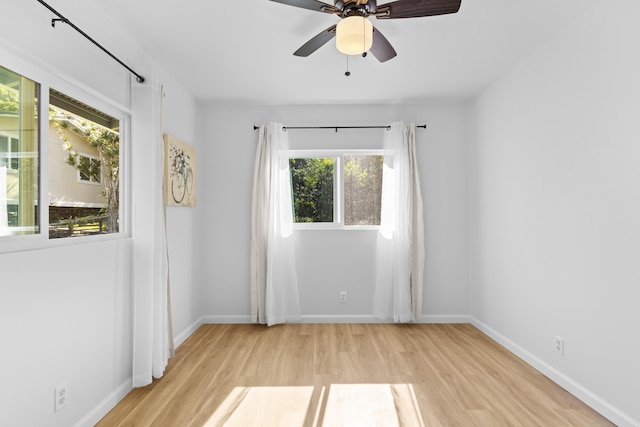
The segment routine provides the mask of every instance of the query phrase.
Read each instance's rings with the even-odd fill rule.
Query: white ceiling
[[[338,53],[333,40],[305,59],[291,54],[310,38],[337,22],[338,17],[263,0],[110,0],[103,11],[113,15],[147,52],[199,99],[211,99],[274,104],[365,103],[407,102],[428,98],[470,97],[489,85],[561,30],[597,0],[463,0],[459,13],[444,16],[391,20],[370,18],[396,49],[398,56],[385,63],[379,63],[372,55],[348,57],[351,76],[345,77],[347,57]]]

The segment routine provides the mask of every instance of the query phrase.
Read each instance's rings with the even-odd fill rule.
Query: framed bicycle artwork
[[[165,161],[164,170],[164,198],[166,206],[187,206],[191,207],[196,205],[196,152],[195,147],[185,143],[169,134],[164,134]]]

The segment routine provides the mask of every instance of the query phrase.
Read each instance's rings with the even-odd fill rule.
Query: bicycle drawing
[[[184,143],[169,135],[165,135],[166,164],[165,185],[165,199],[167,205],[182,206],[195,206],[195,149]]]

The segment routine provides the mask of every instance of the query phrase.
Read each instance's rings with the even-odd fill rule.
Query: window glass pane
[[[39,168],[38,159],[39,134],[38,129],[38,106],[39,84],[0,66],[0,236],[28,234],[35,234],[39,233],[38,218],[38,172]]]
[[[91,182],[100,183],[101,181],[101,164],[100,160],[94,159],[90,159],[90,180]]]
[[[90,181],[90,160],[88,157],[79,155],[77,160],[77,164],[74,166],[77,168],[79,175],[81,181]]]
[[[343,179],[344,183],[344,225],[379,225],[380,221],[383,155],[356,155],[344,155]]]
[[[52,89],[50,93],[49,126],[49,167],[50,173],[49,238],[55,238],[81,236],[119,232],[119,191],[120,149],[119,120],[99,110]]]
[[[334,170],[335,158],[290,158],[290,164],[294,217],[294,223],[334,222]]]

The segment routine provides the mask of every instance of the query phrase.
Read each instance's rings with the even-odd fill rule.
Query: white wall
[[[251,191],[257,134],[252,126],[274,121],[294,126],[385,124],[398,120],[428,125],[428,130],[416,130],[426,224],[425,320],[451,320],[468,319],[468,258],[466,158],[467,110],[463,103],[450,101],[426,103],[421,105],[347,105],[295,106],[208,105],[203,111],[206,135],[200,155],[201,179],[209,184],[200,188],[203,204],[200,235],[202,275],[205,321],[247,321],[249,314],[249,262]],[[373,246],[375,231],[299,231],[296,236],[297,260],[301,291],[302,314],[307,321],[371,321],[373,286]],[[336,133],[332,130],[289,130],[291,148],[380,148],[383,130],[342,130]],[[349,300],[346,304],[337,302],[339,290],[348,290]]]
[[[91,425],[127,391],[131,383],[131,294],[132,288],[131,239],[117,239],[0,254],[0,425],[29,427]],[[54,30],[49,23],[53,14],[36,2],[3,2],[2,12],[5,19],[0,29],[0,65],[8,66],[9,58],[25,72],[33,66],[52,72],[52,85],[77,86],[125,108],[130,106],[130,74],[71,28],[59,23]],[[165,84],[165,130],[185,141],[196,144],[196,102],[180,85],[149,60],[118,25],[101,14],[94,4],[72,0],[58,0],[54,5],[60,12],[147,78],[154,76]],[[169,244],[171,267],[174,331],[182,339],[201,315],[200,299],[194,276],[194,220],[197,209],[171,208],[168,212]],[[69,405],[57,414],[53,409],[53,390],[67,380],[71,397]],[[144,181],[144,159],[134,160],[132,173]]]
[[[640,261],[640,129],[637,122],[640,115],[640,58],[638,52],[640,4],[632,0],[608,1],[587,13],[477,98],[470,159],[471,313],[477,324],[620,425],[640,425],[640,342],[636,328],[640,325]],[[554,338],[557,334],[565,339],[565,357],[554,354]]]
[[[131,257],[130,239],[111,241],[0,255],[2,282],[0,289],[0,333],[2,337],[2,350],[0,356],[0,375],[2,382],[0,389],[0,424],[10,426],[71,426],[86,416],[97,406],[126,383],[131,371],[130,294]],[[55,415],[53,408],[53,389],[64,382],[68,382],[70,397],[68,406]]]

